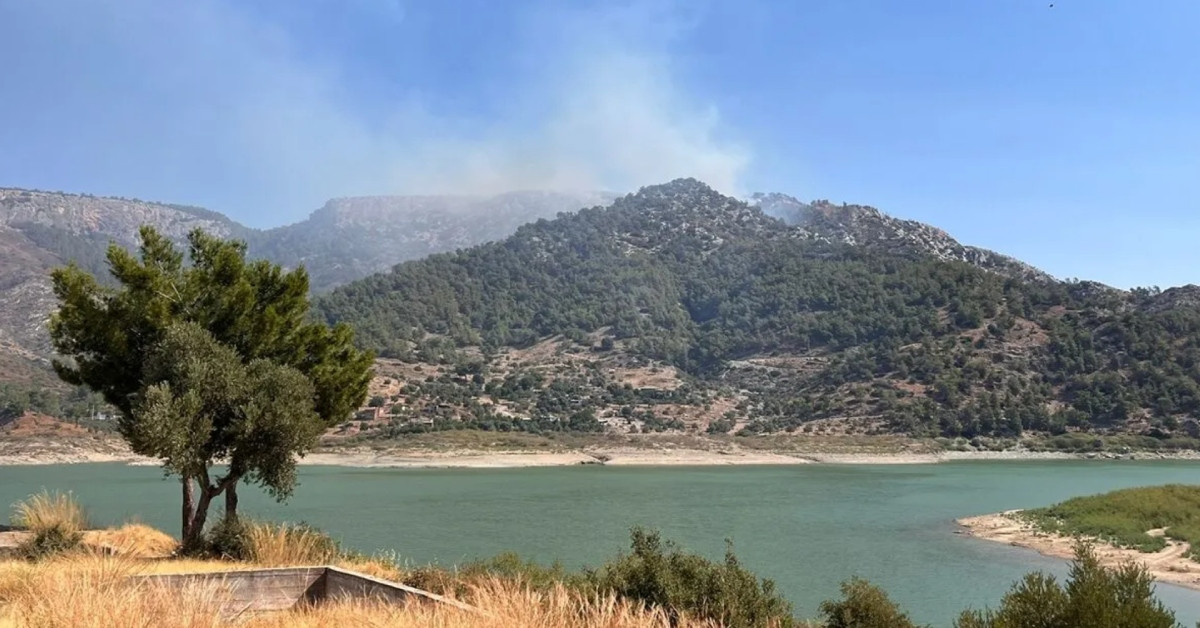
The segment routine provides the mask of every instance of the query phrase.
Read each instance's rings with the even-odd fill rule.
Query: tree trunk
[[[191,477],[185,476],[181,478],[182,486],[182,524],[181,539],[185,541],[192,537],[192,521],[194,516],[195,506],[194,484]]]
[[[220,479],[216,485],[212,484],[208,471],[202,471],[196,479],[200,488],[200,496],[193,509],[190,504],[194,497],[190,480],[185,480],[184,497],[184,522],[182,546],[187,550],[198,550],[203,535],[209,508],[213,500],[224,492],[226,501],[226,521],[237,516],[238,497],[236,491],[236,485],[241,476],[228,475]],[[190,510],[190,518],[187,514]]]
[[[238,498],[237,490],[238,482],[235,480],[229,484],[225,490],[225,519],[227,523],[233,523],[237,520]]]
[[[203,534],[207,517],[208,509],[212,500],[217,494],[209,487],[202,487],[200,497],[195,509],[189,532],[189,538],[184,541],[184,547],[196,547]]]

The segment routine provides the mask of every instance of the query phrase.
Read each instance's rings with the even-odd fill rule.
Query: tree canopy
[[[287,271],[266,261],[246,261],[244,243],[220,240],[199,230],[189,233],[187,260],[170,240],[150,227],[142,227],[139,255],[112,244],[106,252],[112,284],[101,284],[96,277],[74,265],[54,270],[52,280],[61,307],[50,322],[51,339],[63,359],[55,362],[55,370],[63,380],[95,390],[119,411],[118,429],[136,453],[162,459],[166,470],[180,475],[184,486],[184,536],[193,541],[202,530],[209,502],[224,492],[227,517],[236,517],[238,481],[252,479],[281,499],[290,494],[295,478],[294,457],[313,447],[321,431],[346,418],[365,399],[373,356],[354,347],[351,329],[344,325],[330,326],[308,320],[308,283],[304,268]],[[209,469],[220,460],[229,464],[224,476],[210,478]],[[200,486],[199,501],[193,505],[193,481]]]

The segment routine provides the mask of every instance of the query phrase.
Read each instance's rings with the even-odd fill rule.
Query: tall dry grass
[[[71,493],[42,491],[15,505],[12,521],[15,526],[26,529],[36,534],[46,532],[55,528],[69,534],[81,533],[89,527],[87,517],[83,508]]]
[[[117,528],[91,530],[84,533],[82,542],[89,546],[109,549],[126,556],[142,558],[160,558],[172,555],[178,547],[178,541],[173,537],[159,530],[140,523],[127,523]]]
[[[470,599],[477,612],[421,602],[412,602],[402,605],[389,605],[359,601],[337,602],[326,606],[280,614],[256,617],[246,624],[246,628],[321,628],[327,626],[371,626],[403,628],[431,627],[436,628],[509,628],[513,627],[548,628],[671,628],[672,624],[666,613],[610,597],[593,599],[561,586],[544,591],[535,591],[509,580],[491,580],[472,587]],[[716,628],[715,624],[685,620],[675,625],[685,628]]]
[[[328,535],[302,524],[255,522],[247,522],[245,532],[250,561],[256,564],[268,567],[327,564],[336,560],[341,555],[338,546]]]
[[[0,627],[5,620],[23,628],[95,628],[117,626],[136,628],[273,628],[362,627],[507,628],[512,626],[579,628],[669,628],[671,624],[666,613],[610,597],[593,599],[561,586],[538,592],[510,580],[490,580],[471,587],[469,600],[479,611],[417,601],[394,605],[358,600],[336,601],[327,605],[248,617],[222,616],[222,593],[218,586],[174,590],[130,580],[129,576],[143,572],[146,562],[126,557],[73,554],[37,563],[0,563]],[[713,627],[710,623],[685,621],[677,625],[687,628]]]
[[[127,557],[90,554],[72,554],[33,564],[27,564],[24,569],[0,568],[0,602],[15,625],[24,628],[96,628],[118,626],[133,628],[216,628],[223,625],[220,615],[220,590],[214,586],[194,586],[179,591],[129,579],[139,572],[141,561]]]

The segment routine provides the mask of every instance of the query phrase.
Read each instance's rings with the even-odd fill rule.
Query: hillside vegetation
[[[864,208],[820,205],[824,228],[810,221],[792,226],[693,180],[679,180],[618,199],[614,204],[524,226],[506,240],[412,262],[335,290],[316,304],[327,321],[351,323],[365,344],[395,359],[390,387],[375,400],[389,418],[381,434],[465,426],[507,430],[705,430],[713,432],[899,433],[975,438],[1075,432],[1141,434],[1157,440],[1200,435],[1200,309],[1195,308],[1195,289],[1117,291],[1094,283],[1054,281],[1004,257],[959,246],[941,232],[913,232],[905,223],[868,217]]]
[[[103,282],[110,282],[105,251],[110,243],[136,249],[138,228],[149,224],[179,244],[194,227],[221,238],[232,238],[246,242],[251,258],[265,258],[289,268],[305,265],[314,292],[323,292],[347,282],[391,268],[394,264],[507,236],[522,223],[610,200],[612,195],[597,193],[516,192],[494,196],[382,196],[333,199],[302,222],[267,230],[248,228],[217,212],[196,207],[123,198],[0,187],[0,419],[30,410],[75,419],[97,412],[96,400],[61,383],[50,370],[51,348],[45,324],[55,306],[49,280],[50,270],[73,262]]]

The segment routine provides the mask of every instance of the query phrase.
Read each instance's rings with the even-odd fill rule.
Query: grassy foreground
[[[1145,552],[1155,552],[1164,548],[1168,539],[1186,542],[1191,546],[1189,557],[1197,561],[1200,557],[1200,486],[1188,485],[1167,485],[1165,486],[1131,488],[1098,495],[1074,498],[1049,507],[1025,511],[1022,515],[1044,531],[1062,535],[1095,539],[1123,547],[1133,548]]]
[[[858,578],[842,583],[842,598],[821,603],[818,621],[799,621],[769,580],[759,580],[729,552],[721,562],[683,551],[654,532],[633,529],[631,550],[595,569],[572,572],[539,566],[509,554],[453,570],[430,567],[408,570],[392,557],[369,557],[343,552],[327,535],[303,525],[252,523],[214,526],[196,551],[204,558],[181,558],[174,538],[146,526],[131,523],[111,530],[90,531],[82,510],[70,496],[41,494],[18,506],[14,523],[23,528],[19,557],[0,561],[0,628],[97,628],[113,626],[149,628],[419,627],[653,628],[920,628],[880,589]],[[954,624],[958,628],[1076,628],[1080,626],[1136,626],[1140,628],[1179,628],[1172,613],[1154,598],[1151,578],[1145,570],[1130,564],[1116,569],[1104,568],[1088,548],[1079,546],[1068,583],[1059,584],[1053,577],[1034,573],[1014,585],[997,609],[965,610]],[[180,589],[129,578],[136,575],[215,571],[312,564],[332,564],[426,589],[473,605],[464,608],[414,599],[398,604],[349,599],[273,613],[229,616],[219,583],[196,584]]]
[[[542,626],[628,628],[668,628],[672,624],[664,612],[613,598],[585,598],[560,585],[540,592],[514,582],[497,579],[472,585],[468,595],[478,614],[452,607],[418,602],[396,605],[351,601],[247,617],[222,616],[219,590],[214,587],[196,587],[183,591],[148,585],[133,585],[126,577],[151,572],[184,570],[193,571],[229,569],[229,563],[193,561],[148,562],[126,557],[74,555],[36,563],[12,562],[0,563],[0,627],[62,628],[71,627],[219,628],[224,627],[265,628],[339,626],[435,626],[454,628],[461,626],[499,627],[518,626]],[[685,619],[677,625],[689,627],[714,625]]]
[[[568,628],[636,628],[703,627],[719,625],[792,626],[789,606],[737,565],[719,565],[677,551],[667,552],[654,533],[637,533],[644,550],[678,568],[685,576],[705,578],[724,590],[696,588],[703,598],[726,604],[724,608],[702,609],[731,622],[702,617],[671,603],[679,596],[675,586],[658,587],[668,595],[659,604],[619,588],[644,586],[646,573],[640,556],[604,566],[609,589],[601,589],[580,575],[527,563],[514,556],[503,556],[452,570],[430,567],[407,569],[391,556],[369,557],[341,550],[326,534],[304,525],[247,522],[234,527],[214,526],[197,558],[180,557],[178,542],[165,533],[140,524],[127,524],[115,529],[90,530],[83,510],[71,495],[42,493],[16,506],[13,521],[22,530],[18,557],[0,561],[0,628],[49,628],[118,626],[180,628],[232,626],[258,628],[293,626],[560,626]],[[415,599],[401,605],[350,599],[274,613],[233,618],[222,611],[224,593],[217,584],[180,589],[134,580],[130,576],[169,573],[191,573],[316,564],[329,564],[430,590],[474,606],[474,611]],[[725,602],[727,595],[737,596],[737,603]]]

